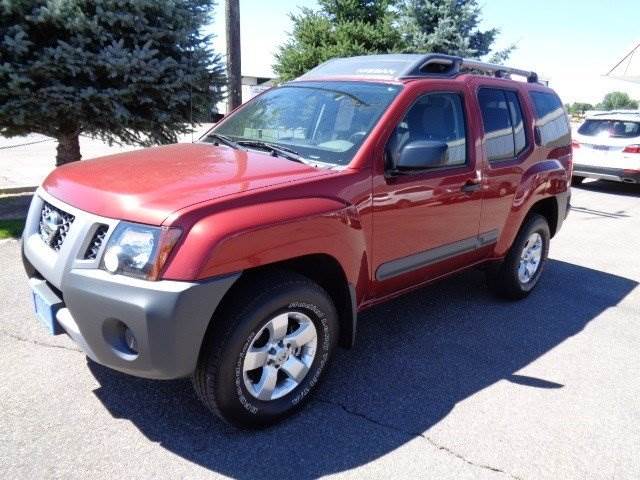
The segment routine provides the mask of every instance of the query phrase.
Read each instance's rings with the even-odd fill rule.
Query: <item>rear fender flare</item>
[[[530,210],[537,202],[546,198],[553,197],[557,200],[556,196],[567,191],[568,187],[567,171],[560,161],[553,159],[549,159],[535,164],[524,173],[521,181],[515,193],[512,205],[504,227],[498,239],[494,252],[495,257],[503,257],[507,253]]]

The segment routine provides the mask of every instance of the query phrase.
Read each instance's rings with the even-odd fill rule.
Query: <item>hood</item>
[[[43,188],[54,197],[75,207],[101,216],[157,225],[161,224],[171,213],[194,204],[273,185],[290,182],[327,174],[327,171],[266,154],[237,150],[205,144],[176,144],[151,148],[72,163],[55,169],[44,181]]]

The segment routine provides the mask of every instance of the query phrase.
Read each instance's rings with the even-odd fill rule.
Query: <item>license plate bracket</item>
[[[57,311],[62,307],[63,303],[49,288],[43,280],[36,282],[32,282],[32,299],[35,313],[39,320],[51,335],[57,335],[64,332],[56,317]]]

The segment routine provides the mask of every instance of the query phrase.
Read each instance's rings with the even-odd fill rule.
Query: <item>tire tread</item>
[[[235,427],[240,426],[228,420],[219,405],[216,398],[217,367],[220,363],[225,345],[225,340],[230,337],[239,322],[266,298],[287,287],[300,286],[313,290],[330,300],[330,297],[325,290],[308,278],[295,272],[274,270],[246,280],[231,292],[229,297],[225,302],[221,311],[212,322],[216,322],[209,329],[204,340],[199,361],[195,371],[192,376],[192,383],[197,396],[204,405],[226,423]],[[246,292],[260,292],[255,295],[250,295]],[[237,305],[244,305],[241,309],[237,310]]]

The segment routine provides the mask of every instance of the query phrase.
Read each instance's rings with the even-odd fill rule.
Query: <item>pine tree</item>
[[[398,25],[402,33],[402,38],[405,52],[435,52],[471,58],[479,58],[491,54],[489,60],[499,63],[507,59],[509,55],[515,47],[511,46],[503,50],[491,52],[491,47],[500,31],[496,27],[483,31],[479,29],[479,25],[481,17],[481,7],[476,0],[400,0],[398,6]]]
[[[81,159],[78,136],[82,133],[109,141],[145,145],[176,142],[177,134],[188,132],[192,113],[198,114],[220,99],[219,89],[209,87],[223,84],[223,70],[220,57],[207,50],[211,40],[200,33],[200,28],[210,20],[214,0],[13,0],[0,2],[0,135],[11,136],[39,133],[58,139],[56,165]]]
[[[299,13],[290,15],[293,25],[293,30],[288,41],[281,47],[276,55],[274,70],[281,80],[288,80],[294,78],[330,58],[397,51],[401,48],[400,34],[393,24],[393,15],[390,8],[392,0],[319,0],[319,9],[302,8]]]
[[[277,75],[284,81],[297,77],[325,60],[335,57],[375,53],[412,52],[436,52],[478,58],[489,55],[489,61],[501,62],[507,59],[514,47],[491,53],[491,46],[499,32],[496,28],[483,31],[479,29],[481,9],[476,0],[319,0],[319,10],[304,8],[297,14],[290,15],[294,27],[288,40],[276,55],[276,62],[273,67]]]

